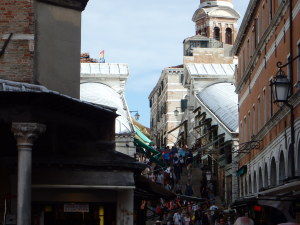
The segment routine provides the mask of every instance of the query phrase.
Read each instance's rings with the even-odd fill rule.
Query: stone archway
[[[300,176],[300,141],[299,139],[298,148],[297,163],[296,162],[297,168],[297,175]]]
[[[253,193],[252,190],[252,185],[251,178],[251,174],[249,174],[249,194]]]
[[[266,163],[265,162],[264,176],[264,188],[267,188],[268,186],[268,168]]]
[[[259,178],[258,187],[258,191],[260,191],[264,186],[263,181],[262,170],[260,166],[259,171],[259,176],[258,174]]]
[[[274,156],[271,161],[270,174],[270,185],[272,186],[276,186],[277,184],[277,178],[276,163]]]
[[[279,182],[280,184],[284,183],[285,175],[285,159],[283,151],[282,150],[280,154],[279,169]]]
[[[291,178],[295,176],[295,158],[294,149],[292,145],[289,146],[288,157],[288,162],[287,166],[288,166],[287,171],[288,175],[287,173],[288,178]],[[299,155],[298,156],[299,158]]]
[[[258,188],[257,187],[257,178],[256,171],[254,171],[253,184],[253,193],[256,193]]]

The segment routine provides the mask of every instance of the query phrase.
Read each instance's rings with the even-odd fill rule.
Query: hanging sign
[[[69,204],[64,204],[64,212],[89,212],[89,204],[77,204],[67,203]]]

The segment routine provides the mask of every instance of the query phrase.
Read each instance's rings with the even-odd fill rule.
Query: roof
[[[201,92],[196,95],[211,111],[231,132],[238,132],[238,96],[235,92],[235,86],[230,83],[218,83],[207,87]]]
[[[103,106],[97,105],[82,101],[78,99],[70,97],[66,95],[60,94],[59,92],[48,90],[45,86],[32,84],[27,83],[4,80],[0,79],[0,92],[11,93],[26,93],[28,94],[33,93],[40,94],[44,94],[58,98],[63,99],[69,102],[79,103],[80,105],[85,106],[91,107],[102,110],[102,109],[108,112],[115,114],[115,108],[107,106]]]
[[[236,20],[240,18],[240,16],[238,12],[232,8],[231,7],[223,6],[214,6],[210,7],[198,8],[195,12],[192,18],[193,23],[194,22],[197,22],[199,19],[207,17],[221,18],[225,18],[234,19]]]
[[[190,75],[195,76],[233,76],[234,74],[235,68],[235,64],[186,64],[186,67]]]
[[[111,75],[129,75],[128,64],[122,63],[81,63],[81,75],[88,74],[99,74],[104,75],[102,74]]]
[[[108,86],[104,84],[100,83],[84,83],[80,85],[80,99],[89,102],[96,104],[101,105],[117,108],[117,112],[120,116],[116,118],[115,130],[117,135],[118,134],[131,133],[134,131],[131,129],[129,118],[128,119],[127,107],[124,103],[122,96],[115,91],[115,90]]]
[[[79,11],[83,11],[85,8],[89,0],[67,0],[69,1],[61,0],[39,0],[37,1],[44,2],[50,4],[59,6],[67,8],[74,9]]]

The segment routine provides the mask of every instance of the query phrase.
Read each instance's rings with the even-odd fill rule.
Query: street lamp
[[[183,111],[188,108],[190,110],[194,110],[194,106],[191,106],[187,107],[176,107],[176,109],[174,111],[174,115],[177,116],[179,115],[179,111],[177,110],[178,108],[185,109]]]
[[[289,97],[291,87],[291,83],[287,77],[284,72],[280,67],[276,75],[272,81],[271,79],[271,86],[274,98],[274,102],[282,102],[287,103],[290,96]]]
[[[182,108],[180,107],[176,107],[176,109],[174,111],[174,115],[177,116],[179,115],[179,110],[178,112],[177,108]]]
[[[294,151],[295,138],[294,117],[294,109],[293,105],[289,103],[289,98],[293,92],[292,89],[292,82],[288,79],[286,75],[282,69],[290,64],[295,60],[300,57],[300,55],[299,55],[289,61],[285,64],[283,66],[281,62],[277,62],[277,68],[279,69],[273,80],[272,79],[270,83],[272,94],[274,97],[274,102],[283,103],[289,107],[290,108],[291,116],[290,120],[291,124],[291,147]],[[291,67],[291,81],[293,77],[293,72]]]
[[[137,120],[139,120],[140,116],[137,110],[135,111],[129,111],[130,113],[137,112],[134,114],[134,118]]]

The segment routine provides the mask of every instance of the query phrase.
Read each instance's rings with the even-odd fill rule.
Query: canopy
[[[162,154],[162,153],[158,151],[144,143],[140,140],[136,138],[134,138],[134,142],[136,147],[138,147],[140,148],[136,150],[141,150],[148,158],[160,165],[163,166],[163,164],[159,159],[161,158]]]
[[[145,143],[150,144],[152,144],[152,142],[148,137],[144,135],[140,129],[135,125],[134,124],[134,129],[138,137],[136,137]]]

